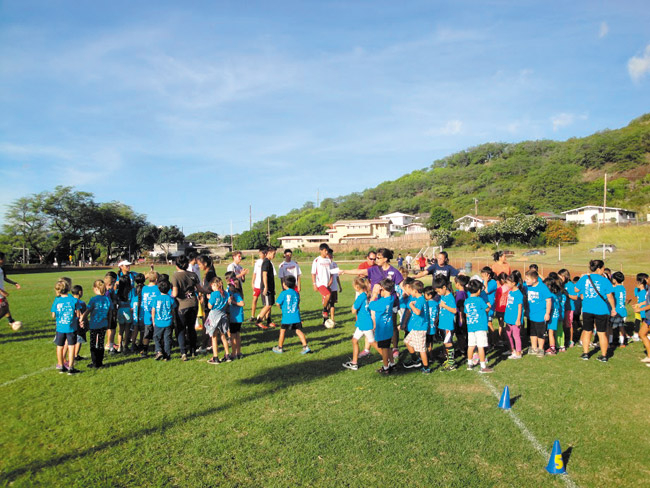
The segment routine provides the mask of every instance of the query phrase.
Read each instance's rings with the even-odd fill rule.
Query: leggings
[[[516,351],[522,351],[521,332],[521,328],[522,327],[506,323],[505,326],[506,334],[508,338],[510,344],[511,350]]]
[[[178,318],[176,331],[181,355],[184,354],[194,354],[196,349],[197,341],[195,326],[198,310],[198,306],[184,309],[178,311]]]
[[[565,347],[565,334],[564,329],[561,323],[558,323],[558,326],[556,331],[555,332],[556,346],[559,347]]]
[[[101,329],[90,329],[90,340],[89,347],[90,345],[91,358],[93,365],[98,366],[103,366],[104,350],[104,341],[107,328],[103,328]]]

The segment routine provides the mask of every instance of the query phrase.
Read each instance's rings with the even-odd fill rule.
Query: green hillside
[[[486,143],[435,161],[430,167],[412,172],[393,181],[386,181],[376,187],[341,197],[325,199],[317,208],[310,202],[284,216],[270,218],[272,240],[283,235],[320,234],[335,220],[372,218],[391,212],[422,213],[441,206],[451,211],[456,218],[473,211],[475,198],[479,200],[479,213],[483,215],[510,215],[543,211],[559,212],[584,205],[602,203],[604,173],[608,174],[608,205],[628,208],[646,214],[646,207],[650,202],[650,114],[645,114],[621,129],[605,130],[584,138],[573,138],[563,142],[544,140],[515,143]],[[242,233],[236,247],[250,248],[266,242],[267,220],[253,225],[253,231]]]

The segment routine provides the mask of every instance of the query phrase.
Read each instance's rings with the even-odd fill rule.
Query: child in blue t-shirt
[[[105,352],[104,345],[106,332],[108,328],[110,315],[112,311],[112,303],[109,297],[105,296],[106,288],[103,280],[96,280],[93,284],[93,292],[96,294],[89,300],[87,308],[86,314],[90,335],[90,341],[91,363],[87,366],[90,368],[99,368],[103,366],[103,361]]]
[[[115,294],[117,302],[117,322],[119,327],[118,334],[118,352],[126,353],[128,347],[131,334],[131,330],[133,323],[133,315],[131,306],[133,294],[133,289],[130,275],[122,275],[119,279],[117,285],[117,289]]]
[[[370,302],[369,306],[373,323],[374,333],[378,348],[382,357],[382,367],[377,370],[377,372],[386,375],[391,373],[394,365],[390,352],[391,342],[393,335],[393,311],[395,283],[391,280],[387,278],[380,281],[379,286],[380,294],[377,300]]]
[[[635,323],[633,340],[637,342],[641,340],[640,333],[641,329],[646,322],[646,313],[644,309],[646,305],[648,281],[649,277],[647,273],[638,273],[636,276],[636,285],[634,291],[635,297],[637,301],[633,307],[635,312]],[[647,357],[650,358],[650,341],[648,341],[648,345],[644,340],[644,344],[647,350]]]
[[[354,278],[353,286],[357,294],[355,301],[351,307],[351,311],[356,320],[355,324],[356,328],[352,338],[353,352],[352,360],[347,362],[343,363],[343,367],[354,371],[358,370],[359,348],[359,340],[363,337],[365,337],[367,348],[374,347],[381,355],[381,351],[377,347],[373,330],[373,323],[370,310],[370,299],[371,293],[369,280],[363,276],[358,276]]]
[[[544,348],[546,329],[546,323],[551,319],[552,303],[552,298],[547,286],[540,280],[537,271],[530,269],[525,273],[527,303],[528,307],[528,317],[530,329],[530,334],[531,348],[528,354],[533,354],[543,358],[544,355]]]
[[[427,286],[423,288],[423,293],[427,301],[428,311],[428,329],[426,338],[427,344],[427,351],[430,359],[432,359],[433,346],[437,329],[437,325],[439,308],[439,297],[436,296],[435,291],[432,286]]]
[[[452,340],[454,331],[454,320],[457,312],[457,308],[455,298],[451,291],[451,287],[449,282],[444,276],[436,276],[433,281],[433,288],[440,297],[438,321],[438,329],[444,333],[443,341],[446,354],[446,358],[443,367],[443,371],[451,371],[456,369],[454,354],[453,344]]]
[[[626,338],[625,321],[627,317],[626,303],[627,301],[625,288],[623,284],[625,277],[621,271],[613,273],[612,278],[612,282],[614,286],[614,298],[616,306],[616,316],[611,319],[610,323],[609,340],[611,344],[613,341],[613,329],[618,329],[618,338],[620,347],[626,347]]]
[[[551,310],[550,319],[547,324],[548,328],[549,347],[545,352],[546,355],[557,355],[557,350],[556,346],[561,346],[564,350],[564,330],[562,324],[563,320],[562,309],[564,305],[563,298],[563,290],[558,280],[550,276],[543,280],[551,295]]]
[[[225,278],[228,283],[228,305],[229,325],[232,348],[232,352],[230,356],[233,359],[242,359],[241,346],[241,326],[244,320],[244,314],[243,309],[244,305],[243,292],[241,286],[241,282],[237,277],[236,272],[230,271],[225,274]]]
[[[403,341],[412,357],[403,363],[405,368],[413,368],[420,367],[422,373],[428,374],[430,371],[426,345],[426,337],[429,327],[429,313],[427,300],[423,293],[424,289],[424,285],[421,281],[417,280],[405,284],[406,280],[402,284],[405,292],[412,298],[408,305],[411,313],[411,317],[409,323],[409,332]]]
[[[409,294],[407,288],[416,280],[406,277],[400,285],[396,285],[396,289],[399,289],[398,298],[400,313],[400,329],[404,331],[407,336],[409,329],[409,323],[412,313],[410,307],[410,303],[416,300]]]
[[[86,342],[86,332],[87,328],[85,322],[84,317],[87,307],[85,303],[82,299],[83,295],[83,288],[79,285],[74,285],[71,290],[72,295],[78,300],[78,307],[79,313],[75,320],[77,339],[77,343],[74,349],[75,351],[75,360],[78,361],[86,359],[80,356],[81,345]]]
[[[480,364],[480,373],[492,373],[493,369],[488,367],[485,352],[488,346],[488,313],[491,304],[480,297],[484,284],[476,279],[472,279],[467,283],[466,291],[471,295],[465,300],[464,307],[468,331],[467,370],[472,370],[477,364],[473,359],[474,353],[474,349],[478,347],[478,353]]]
[[[213,357],[207,362],[210,364],[218,364],[222,362],[228,362],[232,361],[229,351],[229,347],[227,337],[230,330],[230,325],[228,316],[229,306],[229,295],[224,289],[222,280],[218,277],[214,277],[210,283],[212,291],[208,301],[208,307],[210,310],[205,326],[206,333],[211,337]],[[223,360],[219,359],[218,354],[218,347],[220,337],[225,353]]]
[[[495,309],[496,293],[498,288],[498,284],[496,280],[496,276],[491,267],[487,266],[481,269],[481,275],[483,282],[487,302],[490,306],[488,310],[488,323],[490,339],[490,342],[496,343],[499,338],[498,333],[498,329],[494,329],[493,320]]]
[[[59,280],[54,287],[56,293],[56,297],[52,305],[51,310],[52,318],[56,320],[56,334],[55,338],[57,362],[56,369],[61,373],[67,372],[71,375],[80,372],[74,368],[76,339],[75,319],[78,319],[80,306],[78,300],[69,294],[70,288],[69,283],[63,280]],[[68,348],[68,368],[64,364],[64,347],[67,342]]]
[[[156,283],[159,281],[159,275],[156,271],[150,270],[146,275],[147,285],[142,288],[142,295],[140,305],[142,309],[144,328],[144,338],[142,342],[142,347],[140,353],[141,357],[148,357],[148,347],[150,342],[153,338],[154,332],[152,318],[152,307],[160,293]]]
[[[173,310],[177,307],[176,300],[168,294],[172,285],[167,281],[162,281],[157,285],[160,293],[156,298],[151,310],[152,317],[152,321],[154,328],[154,342],[156,351],[155,360],[160,360],[169,361],[171,357],[172,326],[173,318]]]
[[[308,346],[305,334],[303,333],[299,307],[300,299],[300,295],[295,291],[296,283],[296,278],[290,275],[285,277],[282,284],[283,290],[278,297],[276,301],[277,306],[282,310],[282,319],[278,345],[273,347],[272,351],[281,355],[284,351],[283,346],[287,330],[295,330],[296,334],[300,340],[303,347],[301,353],[302,355],[312,352]]]

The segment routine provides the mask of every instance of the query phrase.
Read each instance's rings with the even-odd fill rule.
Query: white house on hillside
[[[341,220],[334,223],[331,228],[327,230],[330,244],[335,244],[348,242],[357,239],[382,239],[390,237],[390,220],[384,219],[372,219],[370,220]]]
[[[385,215],[379,217],[379,219],[386,220],[390,220],[390,225],[389,230],[391,233],[398,232],[404,232],[409,224],[413,223],[415,216],[398,212],[394,212],[389,214]]]
[[[420,234],[428,234],[428,230],[423,224],[419,223],[412,223],[406,226],[405,234],[407,235]]]
[[[280,237],[279,240],[281,241],[283,249],[284,248],[318,247],[322,243],[329,243],[329,235],[308,235],[306,236],[288,236]]]
[[[625,223],[636,222],[636,212],[625,209],[612,207],[592,206],[585,206],[562,212],[566,217],[566,222],[577,222],[587,226],[598,222],[605,223]]]
[[[454,221],[460,230],[467,231],[473,230],[484,227],[501,221],[501,218],[497,217],[481,216],[470,215],[466,215]]]

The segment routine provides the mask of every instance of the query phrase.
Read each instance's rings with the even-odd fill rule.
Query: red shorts
[[[319,285],[318,290],[323,297],[326,297],[330,295],[331,293],[331,292],[328,287],[324,286],[320,286]]]
[[[259,288],[254,288],[253,298],[254,297],[258,297],[261,293],[261,289]]]

